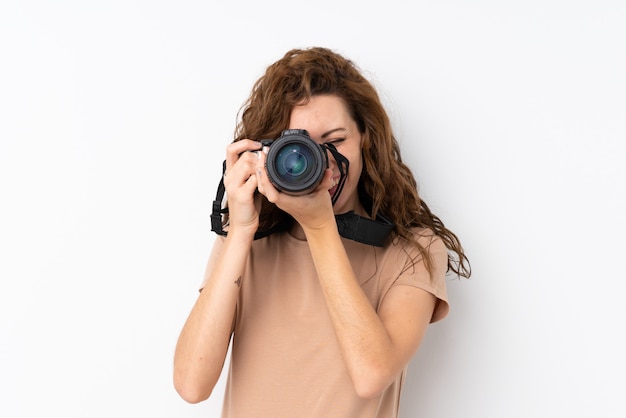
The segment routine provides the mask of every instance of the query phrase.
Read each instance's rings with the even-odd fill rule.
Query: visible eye
[[[334,140],[324,142],[324,144],[331,144],[335,146],[336,146],[340,144],[345,141],[345,138],[339,138],[337,139],[332,139]]]

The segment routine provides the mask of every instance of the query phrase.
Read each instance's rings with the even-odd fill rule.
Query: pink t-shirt
[[[230,366],[222,414],[222,418],[358,418],[396,418],[405,371],[376,399],[362,399],[356,393],[345,366],[326,307],[307,242],[296,239],[287,233],[276,233],[254,242],[243,275],[235,322]],[[406,248],[396,242],[381,248],[342,239],[356,276],[375,310],[379,310],[389,289],[394,286],[404,285],[420,288],[436,296],[437,302],[431,323],[442,319],[448,312],[445,277],[447,266],[447,250],[440,239],[432,240],[429,250],[433,258],[434,275],[430,276],[421,261],[412,266],[411,258],[420,257],[415,247]],[[426,246],[432,238],[425,236],[419,239]],[[215,245],[222,245],[223,237],[217,237]]]

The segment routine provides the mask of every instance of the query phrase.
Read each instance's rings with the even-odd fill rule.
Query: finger
[[[258,157],[256,152],[243,152],[231,166],[227,166],[226,172],[224,178],[225,185],[231,184],[240,185],[244,183],[251,176],[255,176],[256,162]]]
[[[250,175],[244,184],[244,187],[248,193],[252,194],[257,190],[258,186],[258,180],[256,175]]]
[[[229,201],[249,204],[253,200],[254,195],[257,188],[257,178],[254,171],[255,169],[255,164],[245,160],[250,160],[250,156],[242,156],[230,173],[224,179],[224,184]]]
[[[333,178],[333,173],[332,169],[329,168],[325,170],[324,176],[321,182],[320,181],[319,189],[325,190],[329,190],[333,187],[335,182]]]
[[[235,164],[246,151],[255,151],[261,149],[262,143],[248,139],[244,139],[242,140],[233,142],[226,147],[226,172],[228,172]]]

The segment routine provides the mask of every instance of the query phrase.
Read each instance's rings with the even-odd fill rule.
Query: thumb
[[[329,190],[333,187],[335,186],[333,178],[333,173],[332,169],[329,168],[325,170],[324,176],[320,184],[319,188],[325,190]]]

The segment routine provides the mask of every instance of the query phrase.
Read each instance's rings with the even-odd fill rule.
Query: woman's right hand
[[[261,202],[260,197],[254,195],[257,188],[256,167],[259,156],[256,152],[245,152],[249,151],[261,151],[262,143],[248,139],[244,139],[228,144],[226,151],[226,168],[224,176],[224,185],[227,195],[229,215],[229,231],[240,230],[254,234],[258,227]]]

